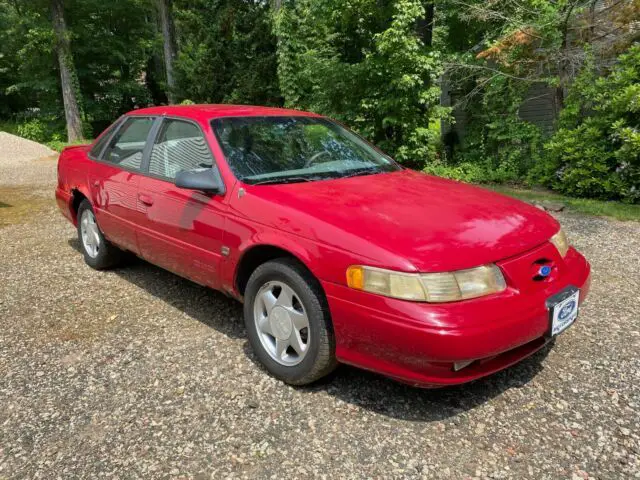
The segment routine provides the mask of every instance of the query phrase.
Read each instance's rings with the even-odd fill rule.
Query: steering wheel
[[[318,152],[311,156],[305,163],[304,168],[310,167],[313,163],[315,163],[318,159],[324,155],[330,155],[328,154],[330,153],[325,150]]]

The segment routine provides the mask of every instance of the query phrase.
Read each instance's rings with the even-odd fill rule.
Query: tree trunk
[[[558,71],[559,83],[556,89],[556,106],[559,112],[564,108],[565,102],[565,91],[569,82],[568,64],[567,60],[569,43],[569,26],[574,9],[576,7],[580,0],[572,0],[565,8],[564,12],[562,13],[564,18],[561,27],[561,42],[558,65]]]
[[[416,33],[426,47],[431,47],[433,39],[434,15],[435,11],[434,2],[430,1],[422,2],[425,10],[425,16],[417,20],[416,29]]]
[[[82,125],[79,108],[76,95],[76,81],[77,77],[71,53],[69,38],[64,17],[64,0],[51,0],[52,19],[56,40],[56,45],[55,47],[59,63],[61,86],[67,127],[68,141],[72,142],[83,139]]]
[[[173,15],[172,0],[157,0],[157,3],[160,16],[160,20],[163,37],[163,47],[167,89],[167,97],[170,104],[175,103],[175,80],[173,72],[173,65],[176,55],[175,31],[173,21]]]
[[[271,7],[273,11],[277,13],[281,8],[282,6],[282,0],[271,0]]]

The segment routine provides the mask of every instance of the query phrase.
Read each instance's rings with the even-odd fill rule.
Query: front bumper
[[[342,362],[371,370],[410,384],[427,387],[450,385],[471,381],[498,371],[520,361],[540,349],[548,342],[549,316],[545,303],[546,299],[571,285],[581,288],[580,302],[586,298],[590,284],[590,266],[583,256],[572,248],[564,261],[563,272],[550,283],[533,290],[510,288],[502,293],[465,301],[442,304],[431,304],[403,301],[354,290],[344,286],[324,281],[323,286],[327,295],[336,337],[336,356]],[[454,371],[453,363],[474,360],[468,367]]]

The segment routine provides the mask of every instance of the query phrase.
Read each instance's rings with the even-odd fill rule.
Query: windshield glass
[[[337,124],[326,119],[300,116],[269,116],[265,117],[231,117],[212,120],[212,126],[230,167],[238,179],[250,184],[282,183],[308,181],[370,174],[400,170],[396,163],[351,132]]]

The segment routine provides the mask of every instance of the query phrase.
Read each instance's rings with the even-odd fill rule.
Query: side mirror
[[[186,170],[182,171],[177,174],[175,180],[175,185],[179,188],[194,190],[212,194],[220,194],[224,192],[224,187],[217,171],[213,168],[202,168],[204,169]]]

